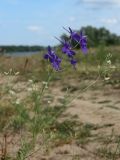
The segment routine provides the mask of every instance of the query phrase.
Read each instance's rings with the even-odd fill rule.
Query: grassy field
[[[62,66],[63,70],[59,72],[53,72],[51,77],[48,80],[48,76],[50,73],[51,67],[48,62],[45,62],[42,57],[44,53],[28,57],[19,57],[1,56],[0,59],[0,156],[1,160],[81,160],[120,160],[120,89],[120,47],[105,47],[101,46],[96,49],[89,49],[89,53],[86,57],[77,51],[77,57],[78,63],[75,71],[69,63],[64,62]],[[59,49],[57,54],[60,54]]]

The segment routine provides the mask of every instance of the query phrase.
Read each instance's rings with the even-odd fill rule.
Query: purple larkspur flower
[[[76,67],[77,61],[75,59],[71,59],[70,62],[72,64],[75,69],[76,69]]]
[[[76,54],[75,51],[73,51],[68,41],[67,43],[65,40],[63,41],[59,39],[56,37],[55,37],[57,40],[61,42],[62,46],[62,52],[68,56],[70,62],[74,67],[75,69],[75,66],[77,62],[77,61],[73,59],[73,56]]]
[[[73,60],[73,56],[76,54],[75,51],[72,50],[70,44],[69,43],[65,41],[66,42],[62,42],[63,46],[62,48],[62,52],[66,54],[69,58],[70,62],[73,66],[75,69],[75,66],[77,62],[74,58]]]
[[[59,39],[56,37],[54,37],[58,40],[58,42],[59,40],[62,45],[62,52],[66,54],[68,57],[72,57],[76,54],[75,51],[73,51],[69,43],[65,41],[63,41]]]
[[[73,31],[72,30],[69,26],[69,31],[68,31],[70,34],[71,39],[72,39],[78,42],[80,38],[79,34],[77,32]]]
[[[62,42],[63,46],[62,48],[62,52],[66,54],[68,57],[72,57],[76,54],[75,51],[72,50],[70,44],[69,43],[65,41],[66,42]]]
[[[71,39],[76,41],[80,44],[82,52],[86,54],[87,52],[87,37],[84,35],[83,34],[81,31],[80,34],[74,31],[69,27],[69,30],[68,30],[64,28],[66,30],[67,30],[70,34]]]
[[[80,42],[81,50],[84,51],[82,52],[86,54],[87,52],[87,37],[83,35],[83,32],[80,33],[80,38],[78,42]]]
[[[44,59],[46,59],[50,61],[54,69],[58,71],[59,69],[60,71],[60,67],[61,59],[55,54],[54,50],[53,52],[50,46],[48,46],[48,52],[44,55]]]
[[[73,59],[73,56],[76,54],[75,51],[73,51],[69,43],[65,41],[63,41],[59,39],[56,37],[55,38],[61,42],[63,46],[62,47],[62,52],[68,56],[70,62],[74,67],[75,69],[75,66],[77,62],[77,61]]]
[[[62,52],[66,54],[69,58],[70,62],[73,66],[75,69],[75,66],[77,62],[74,58],[73,60],[73,56],[76,54],[75,51],[72,50],[70,44],[68,42],[64,41],[63,43],[62,41],[63,47],[62,48]]]
[[[62,52],[66,54],[68,57],[72,57],[76,54],[75,51],[73,51],[69,43],[64,40],[64,41],[59,39],[56,37],[54,37],[58,40],[58,42],[59,40],[62,45]]]

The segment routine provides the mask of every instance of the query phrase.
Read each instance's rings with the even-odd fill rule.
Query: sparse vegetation
[[[12,160],[38,159],[42,158],[45,159],[55,159],[59,155],[62,160],[66,159],[66,157],[72,157],[73,160],[91,157],[91,160],[96,158],[101,159],[107,159],[116,160],[120,158],[119,121],[119,109],[120,111],[119,92],[120,87],[119,80],[120,73],[119,58],[119,47],[115,47],[112,51],[110,47],[106,47],[101,50],[100,48],[96,49],[90,49],[90,53],[87,58],[82,55],[76,55],[79,62],[77,69],[74,73],[68,64],[63,63],[64,72],[54,72],[50,79],[51,83],[47,83],[47,77],[49,73],[46,66],[47,66],[46,62],[41,59],[41,54],[28,57],[13,57],[1,56],[0,59],[0,116],[0,155],[2,160],[12,159]],[[110,60],[112,64],[106,65],[103,57],[99,62],[99,58],[104,52],[106,56],[109,51],[111,52],[112,56]],[[116,130],[110,138],[109,134],[113,128]],[[111,79],[105,79],[106,77]],[[105,71],[106,66],[106,73]]]

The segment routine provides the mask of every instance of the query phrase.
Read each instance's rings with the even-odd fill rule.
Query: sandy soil
[[[74,142],[71,142],[71,144],[65,144],[52,149],[51,150],[48,155],[42,155],[39,151],[28,159],[33,160],[79,160],[77,159],[84,160],[100,160],[105,159],[104,157],[100,157],[95,154],[94,153],[95,150],[100,147],[101,143],[97,138],[101,136],[102,137],[106,137],[106,136],[111,134],[113,129],[116,137],[120,135],[120,89],[115,89],[110,85],[105,85],[100,88],[95,87],[97,88],[91,89],[91,88],[86,91],[79,94],[79,96],[78,95],[78,90],[72,93],[79,97],[77,99],[76,99],[71,103],[69,108],[67,109],[65,114],[72,116],[76,115],[77,116],[77,120],[81,122],[82,123],[91,124],[97,127],[96,128],[96,129],[92,131],[93,137],[92,136],[90,142],[85,145],[81,145],[77,146]],[[23,82],[17,81],[18,76],[5,76],[1,75],[0,78],[0,101],[1,105],[6,99],[10,99],[12,95],[12,93],[6,96],[4,92],[6,86],[9,86],[9,90],[15,91],[15,93],[16,97],[20,99],[20,100],[25,99],[26,95],[30,93],[29,85],[30,87],[30,82]],[[58,99],[62,98],[63,94],[62,90],[63,86],[57,86],[57,83],[55,87],[51,89],[52,91],[52,95],[57,97],[55,99],[54,101],[58,101],[56,99]],[[80,86],[80,82],[78,83],[73,83]],[[38,89],[39,87],[39,83],[38,83],[36,88]],[[96,134],[97,136],[96,141],[94,137],[95,137]],[[120,159],[119,157],[115,159]]]

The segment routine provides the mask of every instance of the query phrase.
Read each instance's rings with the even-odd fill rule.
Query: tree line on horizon
[[[112,45],[120,45],[120,36],[119,36],[116,34],[112,33],[107,29],[105,27],[97,28],[92,26],[89,26],[85,27],[81,27],[81,29],[80,30],[76,30],[76,32],[80,33],[82,31],[85,36],[86,34],[88,42],[88,47],[97,47],[101,45],[109,46]],[[62,41],[64,39],[67,40],[70,38],[66,35],[68,34],[62,34],[60,38],[61,38]],[[73,46],[77,44],[76,42],[72,41]],[[78,45],[77,47],[79,48],[80,46]]]
[[[10,52],[8,53],[13,52],[33,52],[38,51],[42,51],[47,47],[35,45],[35,46],[22,45],[16,46],[18,45],[3,45],[5,46],[0,46],[0,53],[4,53],[2,54],[6,53]]]
[[[81,29],[80,30],[76,30],[76,32],[80,32],[81,30],[86,36],[87,34],[88,43],[88,47],[97,47],[101,45],[109,46],[112,45],[120,45],[120,36],[119,36],[116,34],[112,33],[107,29],[103,27],[99,28],[98,28],[91,26],[87,26],[85,27],[81,27]],[[33,46],[23,45],[16,46],[18,45],[8,45],[10,46],[6,45],[1,45],[0,48],[0,53],[5,52],[3,53],[12,52],[21,52],[28,51],[26,52],[33,51],[42,51],[46,49],[46,46],[41,46],[37,45]],[[63,33],[60,37],[61,40],[67,40],[69,39],[68,35]],[[77,42],[72,41],[73,46],[77,44]],[[81,46],[77,45],[77,49],[78,48]],[[53,47],[59,47],[60,45],[56,46]]]

